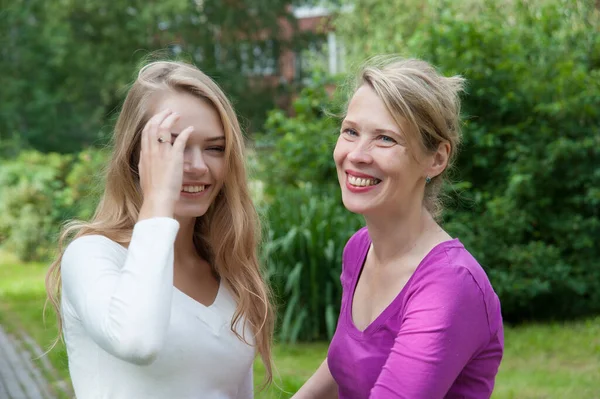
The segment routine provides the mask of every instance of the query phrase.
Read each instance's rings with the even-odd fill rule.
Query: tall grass
[[[262,252],[263,261],[267,267],[268,273],[279,307],[278,338],[283,342],[311,341],[331,338],[336,327],[341,297],[340,275],[342,254],[346,242],[362,224],[362,218],[347,211],[340,200],[336,190],[323,189],[317,190],[309,184],[298,188],[286,187],[273,195],[267,209],[267,235]]]

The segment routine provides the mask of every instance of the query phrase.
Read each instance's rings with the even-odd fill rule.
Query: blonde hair
[[[464,90],[465,79],[459,76],[445,77],[438,73],[435,68],[425,61],[414,59],[405,59],[394,56],[379,56],[371,59],[361,68],[355,90],[365,84],[369,85],[384,102],[388,111],[400,127],[408,125],[407,138],[409,143],[415,143],[428,155],[436,152],[440,143],[447,141],[450,145],[448,167],[439,175],[431,178],[430,183],[425,186],[424,205],[434,218],[439,218],[443,209],[440,197],[440,190],[446,177],[447,170],[452,164],[461,141],[460,100],[460,92]]]
[[[211,104],[220,116],[225,135],[225,158],[228,169],[222,190],[204,216],[197,218],[194,233],[194,242],[199,254],[206,258],[218,276],[229,285],[237,301],[237,308],[231,323],[231,330],[244,342],[245,322],[241,336],[235,328],[239,320],[245,320],[254,334],[256,348],[266,368],[265,386],[272,381],[271,345],[274,325],[274,313],[269,289],[261,274],[257,252],[260,235],[259,219],[251,198],[247,182],[244,154],[244,138],[233,108],[225,95],[215,82],[195,67],[181,62],[157,61],[143,67],[128,93],[115,127],[112,157],[107,166],[104,193],[90,222],[72,221],[66,224],[59,241],[59,256],[52,264],[46,276],[46,286],[48,298],[57,314],[60,338],[62,334],[62,323],[60,309],[61,278],[60,267],[64,244],[68,237],[74,238],[97,233],[123,245],[128,244],[143,201],[139,183],[138,167],[142,129],[152,115],[152,100],[156,94],[165,91],[189,93]]]

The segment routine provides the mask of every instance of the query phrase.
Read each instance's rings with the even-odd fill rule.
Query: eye
[[[347,135],[350,136],[354,136],[352,137],[358,136],[358,134],[355,129],[349,128],[347,128],[343,130],[342,133]]]
[[[377,138],[381,141],[386,144],[397,144],[397,141],[389,136],[383,135],[381,135]]]
[[[223,146],[212,146],[206,149],[209,151],[211,151],[219,153],[223,153],[225,151],[225,147]]]

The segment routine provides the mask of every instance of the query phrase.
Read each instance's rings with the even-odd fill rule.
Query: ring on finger
[[[160,136],[158,138],[158,142],[160,143],[164,143],[168,141],[164,138],[165,137]]]

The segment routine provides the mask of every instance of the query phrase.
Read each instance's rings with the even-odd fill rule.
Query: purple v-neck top
[[[342,303],[337,328],[328,352],[328,363],[330,371],[338,385],[340,399],[376,399],[391,398],[414,399],[477,399],[490,398],[503,352],[503,330],[500,304],[484,270],[457,239],[440,243],[423,259],[404,287],[387,308],[363,331],[358,330],[352,319],[352,300],[357,282],[371,243],[367,229],[363,228],[353,235],[344,250],[341,280],[343,291]]]

